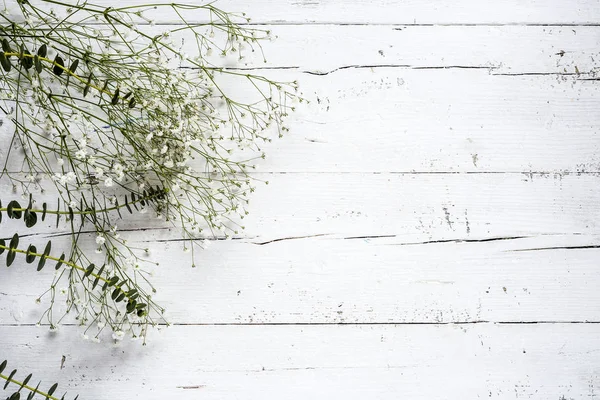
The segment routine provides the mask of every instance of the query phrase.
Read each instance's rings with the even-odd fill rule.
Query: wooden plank
[[[275,37],[272,41],[262,41],[263,52],[251,52],[247,45],[242,53],[243,59],[239,60],[240,53],[236,52],[224,57],[215,52],[205,59],[220,66],[240,68],[297,68],[303,72],[324,73],[340,68],[355,66],[393,66],[409,68],[431,68],[454,67],[487,69],[494,74],[547,73],[578,73],[584,74],[598,70],[599,66],[597,59],[600,28],[589,26],[565,27],[533,26],[456,26],[338,25],[267,25],[254,28],[270,30]],[[198,52],[197,43],[184,31],[173,35],[174,43],[182,43],[182,51],[190,55]],[[166,29],[175,30],[177,26],[142,27],[152,36],[160,34]],[[224,43],[227,39],[218,35],[213,40]]]
[[[548,234],[598,234],[598,222],[600,218],[600,174],[451,174],[349,174],[327,173],[277,174],[264,173],[256,176],[269,181],[269,185],[260,184],[250,198],[249,215],[242,221],[246,229],[236,237],[254,239],[261,242],[283,238],[320,235],[343,237],[394,235],[405,242],[473,238],[477,239]],[[169,227],[163,221],[150,218],[151,214],[125,213],[122,223],[114,213],[119,229],[135,229]],[[177,228],[144,233],[151,239],[171,239],[180,237]],[[67,231],[64,222],[59,230],[54,229],[55,222],[52,218],[45,224],[38,224],[33,232],[59,233]],[[51,208],[57,197],[49,191],[36,197],[38,202],[47,201]],[[22,221],[12,221],[12,225],[2,225],[6,227],[22,227]],[[8,193],[7,185],[2,192]]]
[[[183,254],[177,230],[156,229],[165,225],[147,218],[149,214],[136,214],[118,225],[133,243],[150,248],[154,258],[167,268],[157,268],[155,282],[163,291],[160,295],[175,321],[246,323],[283,322],[321,323],[342,322],[524,321],[549,320],[575,321],[600,320],[598,258],[598,222],[600,218],[600,175],[456,174],[268,174],[271,184],[259,188],[254,195],[246,233],[233,242],[217,241],[211,249],[198,253],[198,270],[191,270],[189,254]],[[0,313],[2,323],[35,323],[43,309],[33,302],[51,283],[51,275],[39,275],[31,281],[31,268],[20,260],[10,269],[0,269],[5,296]],[[56,250],[60,248],[61,239],[50,223],[38,225],[40,234],[22,239],[41,246],[51,237]],[[18,229],[22,221],[10,221],[2,231]],[[89,250],[93,254],[93,237]]]
[[[487,70],[455,69],[418,70],[393,68],[346,68],[322,77],[294,71],[263,71],[271,77],[286,80],[298,80],[310,104],[298,106],[298,111],[287,121],[292,132],[282,139],[266,145],[267,160],[259,163],[262,171],[291,172],[494,172],[596,172],[600,170],[598,154],[600,148],[597,133],[600,129],[600,84],[577,76],[493,76]],[[248,95],[238,83],[223,80],[223,85],[242,98]],[[0,160],[6,152],[5,147],[0,150]],[[10,124],[4,124],[5,132]]]
[[[313,238],[282,240],[266,244],[252,240],[219,241],[196,255],[197,268],[191,268],[190,254],[183,253],[181,242],[144,242],[140,245],[150,247],[152,259],[160,263],[153,271],[151,280],[158,290],[155,300],[167,309],[167,320],[173,323],[232,324],[299,323],[303,324],[372,323],[462,323],[478,321],[509,322],[559,321],[564,322],[600,321],[600,267],[597,262],[600,256],[600,235],[542,235],[530,237],[438,242],[406,242],[398,237],[376,238]],[[38,305],[34,300],[51,285],[53,270],[37,273],[19,258],[10,269],[0,268],[0,279],[3,283],[0,295],[0,325],[37,323],[49,299]],[[59,248],[68,242],[53,239],[53,248]],[[143,239],[146,234],[139,232],[136,239]],[[61,303],[64,296],[58,294],[57,303]]]
[[[388,399],[392,398],[431,399],[485,398],[572,399],[596,398],[600,381],[597,359],[600,348],[600,325],[479,325],[443,326],[186,326],[174,327],[154,336],[147,348],[134,343],[111,346],[80,342],[74,343],[75,329],[66,328],[53,336],[33,327],[1,327],[0,334],[3,338],[3,356],[12,360],[21,377],[30,372],[47,384],[58,381],[62,389],[85,398],[120,398],[237,399],[241,398],[330,399]]]
[[[216,6],[226,11],[245,12],[256,23],[308,23],[347,24],[596,24],[600,22],[600,6],[596,0],[531,0],[527,2],[516,0],[507,0],[500,2],[489,0],[458,0],[451,3],[441,0],[424,2],[416,0],[379,0],[366,2],[361,0],[337,0],[331,1],[285,0],[274,2],[267,0],[221,0]],[[155,13],[147,12],[148,17],[155,18],[156,22],[178,22],[173,12],[162,9]],[[189,22],[208,21],[206,13],[193,13],[188,11],[185,16]],[[105,6],[115,6],[110,0],[98,0],[93,3]],[[126,4],[148,4],[141,0],[129,0]]]
[[[600,116],[593,111],[599,107],[597,82],[562,76],[493,76],[486,70],[408,70],[400,68],[354,69],[339,70],[324,77],[310,76],[297,77],[312,104],[300,109],[289,121],[292,131],[285,139],[266,147],[269,160],[263,167],[268,170],[303,172],[308,171],[380,172],[389,171],[515,172],[532,171],[598,171],[598,151],[600,144],[597,137]]]

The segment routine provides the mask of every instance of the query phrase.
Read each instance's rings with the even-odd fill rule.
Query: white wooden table
[[[0,358],[9,358],[13,366],[87,399],[514,399],[600,399],[600,81],[600,1],[596,0],[277,0],[231,0],[218,3],[223,9],[247,11],[255,23],[268,25],[279,38],[263,46],[270,62],[263,73],[298,81],[311,104],[300,108],[290,121],[291,133],[268,148],[258,176],[271,182],[255,192],[245,235],[233,241],[215,241],[193,271],[173,232],[146,228],[141,217],[130,240],[145,241],[156,249],[152,256],[162,263],[154,279],[173,326],[150,334],[148,347],[127,341],[120,344],[83,342],[76,326],[63,326],[56,334],[35,326],[41,310],[34,301],[52,277],[42,274],[34,285],[26,268],[0,269]],[[251,59],[246,67],[265,67]],[[53,234],[49,226],[40,240]]]

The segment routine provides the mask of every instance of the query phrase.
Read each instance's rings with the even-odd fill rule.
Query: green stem
[[[111,207],[103,209],[98,210],[96,209],[92,210],[72,211],[45,210],[26,208],[12,208],[12,211],[20,212],[24,212],[28,210],[31,212],[43,213],[57,215],[93,215],[113,211],[127,207],[128,203],[130,205],[140,203],[143,201],[148,201],[152,199],[158,195],[153,196],[147,196],[142,198],[138,198],[133,201],[129,202],[126,204],[121,204]],[[8,207],[0,207],[0,212],[6,212],[8,209]],[[166,188],[165,191],[169,191]]]
[[[8,251],[11,251],[22,254],[31,255],[38,257],[42,257],[48,260],[58,261],[57,262],[61,261],[59,258],[48,255],[41,253],[35,253],[20,249],[14,248],[11,249],[9,246],[4,245],[0,245],[0,249]],[[86,269],[70,261],[62,260],[62,263],[74,269],[80,270],[85,273]],[[109,280],[105,278],[100,275],[93,273],[89,275],[108,283]]]
[[[45,57],[40,57],[39,55],[29,54],[14,52],[4,52],[4,55],[8,57],[11,56],[15,56],[19,58],[24,57],[32,59],[36,57],[40,60],[52,64],[52,66],[57,67],[63,70],[64,72],[78,80],[82,83],[91,87],[102,93],[106,94],[112,97],[115,95],[107,90],[95,85],[90,82],[89,84],[86,79],[72,72],[69,68],[54,61]],[[123,96],[119,96],[119,98],[123,99]]]
[[[61,400],[59,399],[28,385],[24,385],[23,382],[18,381],[13,378],[9,379],[9,377],[2,374],[0,374],[0,378],[6,381],[11,382],[34,393],[38,394],[45,397],[46,399],[55,400]]]

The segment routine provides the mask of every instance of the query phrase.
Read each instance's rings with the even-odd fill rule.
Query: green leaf
[[[125,194],[124,198],[125,196],[125,205],[127,209],[130,213],[131,214],[133,213],[131,208],[128,203],[128,198]]]
[[[54,383],[48,391],[47,394],[50,396],[55,392],[58,386],[58,385],[56,382],[55,385]]]
[[[38,55],[35,55],[34,58],[34,64],[36,72],[39,74],[42,72],[43,68],[43,66]]]
[[[7,57],[6,57],[4,52],[0,52],[0,64],[4,70],[4,71],[9,72],[11,69],[11,63]]]
[[[8,41],[5,37],[2,41],[2,47],[3,51],[7,53],[11,53],[12,51],[12,49],[11,49]]]
[[[117,289],[114,289],[111,295],[111,299],[113,300],[117,300],[116,299],[121,293],[120,289],[119,288],[115,288]]]
[[[137,316],[141,318],[142,317],[145,315],[145,310],[141,309],[137,311]]]
[[[90,88],[92,76],[91,72],[90,74],[87,81],[86,85],[83,92],[83,96],[85,97],[88,93]]]
[[[14,210],[17,209],[21,209],[21,206],[17,201],[13,200],[7,205],[7,214],[9,218],[14,219],[20,219],[22,214],[22,210]]]
[[[42,208],[42,215],[41,220],[44,221],[46,216],[47,208],[47,204],[45,203],[43,203]]]
[[[87,277],[91,275],[95,267],[95,266],[92,262],[86,269],[84,275],[84,277]]]
[[[39,382],[36,387],[34,391],[33,391],[28,395],[27,400],[29,400],[33,399],[33,398],[38,391],[38,390],[40,386],[41,382]]]
[[[0,375],[6,367],[7,363],[7,360],[4,360],[0,365]]]
[[[115,300],[117,303],[123,301],[125,298],[125,293],[121,292],[120,294]]]
[[[42,270],[44,266],[48,255],[49,255],[51,248],[51,241],[49,241],[46,246],[44,250],[43,255],[38,262],[37,271],[41,271]]]
[[[92,286],[92,290],[96,287],[105,268],[105,266],[103,265],[98,272]]]
[[[40,57],[45,58],[47,54],[47,46],[48,45],[44,44],[38,49],[37,54]]]
[[[63,253],[60,257],[58,262],[57,263],[55,267],[55,270],[59,270],[63,263],[65,258],[65,254]]]
[[[35,259],[37,251],[36,247],[34,245],[30,244],[27,250],[26,258],[26,262],[28,263],[32,263]]]
[[[17,248],[19,243],[19,237],[17,233],[15,233],[12,238],[9,244],[9,245],[10,250],[13,250]]]
[[[48,241],[48,242],[44,250],[44,256],[49,256],[51,248],[51,241]]]
[[[31,54],[27,49],[24,49],[22,53],[21,61],[21,65],[27,70],[29,70],[33,65],[33,59],[31,56],[30,58]]]
[[[56,222],[56,228],[58,228],[59,223],[60,219],[60,215],[61,215],[59,211],[60,211],[60,199],[58,199],[57,204]]]
[[[113,96],[111,102],[112,105],[116,105],[118,103],[119,99],[119,89],[118,87],[115,91]]]
[[[131,313],[135,311],[136,309],[136,304],[135,300],[128,302],[126,307],[126,311],[127,313]]]
[[[22,383],[21,388],[22,388],[27,385],[31,378],[32,378],[32,374],[29,374]]]
[[[4,386],[4,390],[8,386],[15,374],[16,374],[17,370],[15,368],[9,375]]]
[[[16,392],[14,393],[10,396],[9,400],[20,400],[20,392]]]
[[[40,259],[38,263],[37,270],[37,271],[41,271],[45,265],[46,259],[45,257],[40,257]]]
[[[79,61],[77,58],[71,65],[69,68],[69,71],[73,74],[74,74],[76,70],[79,63]]]
[[[63,73],[64,63],[63,59],[59,56],[57,55],[54,61],[55,64],[53,68],[53,71],[55,75],[59,76]]]
[[[7,267],[9,267],[13,263],[16,256],[16,252],[11,250],[10,249],[7,255],[7,261],[6,259]]]
[[[109,287],[114,286],[119,280],[118,276],[114,276],[107,282]]]
[[[30,228],[34,226],[37,222],[37,217],[36,213],[28,209],[26,209],[24,213],[24,218],[26,226],[26,227]]]
[[[92,286],[92,290],[95,289],[95,288],[97,285],[99,281],[100,277],[100,275],[97,275],[94,281]]]

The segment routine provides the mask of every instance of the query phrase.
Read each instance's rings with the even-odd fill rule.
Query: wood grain
[[[546,324],[512,325],[479,324],[475,325],[418,326],[389,325],[365,326],[314,325],[304,326],[178,326],[156,333],[145,348],[77,342],[75,329],[65,328],[54,336],[34,327],[1,327],[0,334],[11,358],[19,357],[21,365],[26,366],[46,383],[62,381],[62,389],[70,393],[85,393],[88,398],[141,398],[216,399],[231,398],[254,399],[267,397],[293,399],[320,398],[369,399],[409,398],[413,399],[508,398],[551,399],[580,399],[596,397],[600,380],[597,360],[600,349],[600,325],[550,325]],[[64,355],[64,369],[59,368]]]
[[[252,196],[249,209],[250,214],[241,222],[247,228],[236,237],[263,242],[291,237],[326,235],[330,237],[354,237],[392,235],[405,242],[419,242],[452,239],[479,239],[550,234],[576,234],[591,235],[599,233],[600,209],[600,176],[596,174],[533,174],[525,173],[505,174],[458,174],[450,173],[428,174],[360,174],[316,173],[276,174],[264,173],[259,178],[270,181],[268,185],[261,184]],[[125,214],[126,220],[118,222],[118,213],[113,213],[117,225],[123,229],[170,228],[164,221],[149,218],[149,214]],[[144,240],[166,240],[180,237],[179,231],[174,228],[144,232]],[[62,224],[57,231],[54,227],[55,221],[52,217],[46,224],[40,224],[28,233],[43,232],[49,235],[67,232],[69,228]],[[38,202],[48,201],[49,206],[56,202],[55,195],[38,196]],[[12,225],[5,225],[6,229],[22,225],[22,221],[12,221]]]
[[[245,231],[230,241],[212,238],[191,270],[189,254],[183,253],[179,232],[137,213],[118,225],[131,242],[150,249],[151,258],[159,262],[152,279],[159,289],[155,298],[168,309],[167,318],[174,326],[151,331],[148,347],[127,340],[115,346],[105,334],[100,345],[82,341],[78,327],[66,324],[56,334],[34,326],[45,306],[34,301],[52,280],[51,270],[33,275],[19,258],[11,268],[0,268],[0,357],[9,358],[14,367],[87,398],[276,399],[462,399],[469,398],[592,399],[600,396],[600,265],[600,104],[599,87],[600,2],[596,0],[497,1],[333,0],[220,0],[218,7],[249,12],[254,27],[271,29],[278,39],[264,44],[268,64],[255,52],[239,62],[229,57],[210,59],[218,66],[256,72],[287,81],[298,80],[310,104],[299,104],[289,123],[291,134],[264,147],[268,156],[254,176],[270,182],[253,193]],[[65,227],[39,226],[22,240],[37,243],[52,239],[54,249],[68,242]],[[148,13],[158,24],[141,28],[157,32],[178,23],[172,12]],[[224,86],[243,98],[250,95],[232,80],[220,78]],[[0,236],[7,236],[21,221],[2,222]],[[4,181],[0,187],[3,197],[19,197]],[[9,123],[0,129],[0,143],[8,143]],[[207,14],[186,14],[190,22],[206,21]],[[51,190],[38,198],[51,204],[57,196]],[[97,0],[100,5],[114,6],[113,0]],[[183,37],[184,50],[191,52],[190,41]],[[7,152],[0,146],[0,160]]]
[[[149,246],[160,266],[155,268],[152,281],[158,290],[155,300],[167,309],[167,321],[178,324],[276,324],[469,323],[485,321],[500,322],[600,322],[600,268],[595,261],[600,257],[600,235],[543,235],[538,237],[452,240],[440,242],[406,243],[395,237],[373,238],[302,238],[283,240],[266,244],[249,240],[219,241],[200,253],[197,268],[191,268],[189,254],[184,254],[180,242],[143,242],[142,246]],[[34,301],[52,282],[52,271],[36,274],[36,281],[31,281],[32,267],[19,260],[9,269],[0,269],[0,280],[12,283],[3,287],[0,294],[0,325],[32,325],[37,323],[47,304],[48,298],[39,305]],[[59,248],[64,241],[53,239],[53,246]]]
[[[495,76],[486,69],[447,69],[417,70],[404,68],[386,67],[382,68],[351,68],[320,76],[299,73],[295,71],[263,71],[270,77],[285,80],[298,80],[306,97],[312,102],[307,105],[299,104],[297,112],[287,122],[292,131],[282,140],[263,146],[268,156],[266,161],[260,163],[260,171],[273,172],[524,172],[570,173],[600,171],[600,142],[597,135],[600,130],[600,86],[594,81],[575,76],[550,75],[540,76]],[[240,98],[249,94],[239,88],[239,82],[221,78],[222,84]],[[7,154],[4,146],[0,151],[0,158]],[[8,133],[9,123],[0,129]],[[12,165],[11,170],[18,170],[18,165]],[[365,109],[365,104],[372,105],[372,109]]]
[[[378,0],[374,1],[354,0],[283,0],[275,2],[267,0],[220,0],[216,6],[229,11],[246,12],[254,23],[263,23],[380,24],[569,24],[598,24],[600,20],[600,6],[596,0],[531,0],[527,2],[516,0],[505,0],[501,2],[490,0],[458,0],[450,3],[443,0],[434,0],[426,2],[415,0]],[[145,14],[155,18],[157,22],[179,22],[174,14],[163,10],[153,13],[149,12]],[[208,21],[206,14],[195,15],[189,14],[185,17],[191,22]],[[115,6],[110,0],[96,0],[95,4],[110,6]],[[131,0],[126,4],[148,4],[141,0]]]

